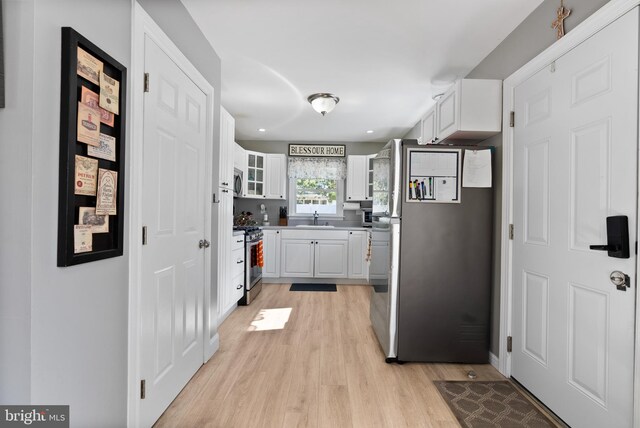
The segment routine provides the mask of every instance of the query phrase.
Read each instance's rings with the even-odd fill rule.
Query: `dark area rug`
[[[509,381],[436,381],[435,383],[439,391],[462,426],[470,428],[483,427],[502,427],[506,428],[527,427],[531,428],[546,427],[557,427],[558,425],[554,423],[537,408],[519,391]]]
[[[326,292],[336,292],[337,290],[336,284],[322,283],[293,283],[288,291],[305,291]]]

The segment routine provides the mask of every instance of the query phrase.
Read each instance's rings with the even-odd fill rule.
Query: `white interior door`
[[[199,248],[199,241],[204,238],[206,197],[204,193],[206,130],[206,96],[148,35],[145,39],[145,71],[150,74],[150,89],[144,100],[144,139],[142,220],[147,229],[148,243],[142,247],[141,336],[140,374],[146,385],[146,396],[140,403],[140,426],[152,425],[203,363],[204,353],[203,321],[204,269],[204,249]]]
[[[637,211],[638,41],[638,12],[636,8],[589,39],[515,89],[514,174],[514,214],[512,330],[512,375],[566,422],[573,427],[630,427],[633,415],[634,307],[636,288],[636,257],[634,249]],[[628,216],[632,257],[625,259],[608,257],[607,252],[590,250],[589,245],[607,243],[606,217],[616,215]],[[612,271],[622,271],[631,277],[631,289],[618,291],[608,277]]]

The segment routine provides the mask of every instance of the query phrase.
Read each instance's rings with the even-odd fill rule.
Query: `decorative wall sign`
[[[125,67],[95,45],[71,28],[65,27],[62,31],[60,159],[58,228],[58,266],[63,267],[123,255],[125,152],[125,136],[127,71]],[[99,108],[102,101],[109,109]]]
[[[564,2],[561,0],[561,4],[556,13],[557,13],[556,19],[552,23],[551,28],[556,29],[557,38],[558,40],[565,35],[564,24],[564,20],[570,15],[571,11],[570,9],[564,7]]]
[[[310,144],[289,144],[289,156],[308,157],[345,157],[346,153],[346,145],[332,145]]]

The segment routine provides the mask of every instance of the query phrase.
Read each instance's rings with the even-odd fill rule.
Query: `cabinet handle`
[[[244,260],[239,260],[241,261],[237,261],[237,264],[241,264],[244,263]]]
[[[221,191],[224,193],[228,193],[228,190],[224,189]]]
[[[222,185],[228,186],[229,184],[225,182],[222,182]]]
[[[244,285],[240,284],[238,285],[237,285],[236,289],[238,290],[242,288],[243,286]]]
[[[244,240],[238,240],[235,242],[240,243],[244,242]]]
[[[266,198],[266,195],[263,195],[263,198]]]

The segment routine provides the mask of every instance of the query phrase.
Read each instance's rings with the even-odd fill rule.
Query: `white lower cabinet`
[[[263,230],[263,240],[264,266],[262,272],[263,278],[276,278],[280,277],[280,259],[281,249],[280,230],[265,229],[267,230]]]
[[[301,278],[366,279],[368,274],[368,265],[365,259],[368,241],[368,232],[360,230],[356,231],[336,230],[303,230],[281,229],[279,230],[265,230],[265,267],[263,271],[263,276],[273,278],[281,277],[288,278]],[[274,253],[280,246],[279,259]]]
[[[331,240],[319,239],[314,241],[314,278],[348,278],[348,240]]]
[[[227,241],[225,248],[227,248],[227,253],[219,256],[218,260],[220,264],[220,268],[225,270],[224,274],[219,276],[219,293],[218,297],[219,311],[219,323],[225,320],[236,307],[238,301],[242,298],[244,293],[245,273],[245,260],[244,235],[232,235]]]
[[[349,231],[348,252],[348,277],[355,279],[366,279],[368,276],[369,267],[366,259],[369,233],[366,231]]]
[[[314,240],[310,239],[282,239],[281,244],[281,277],[298,277],[305,278],[314,276]]]

